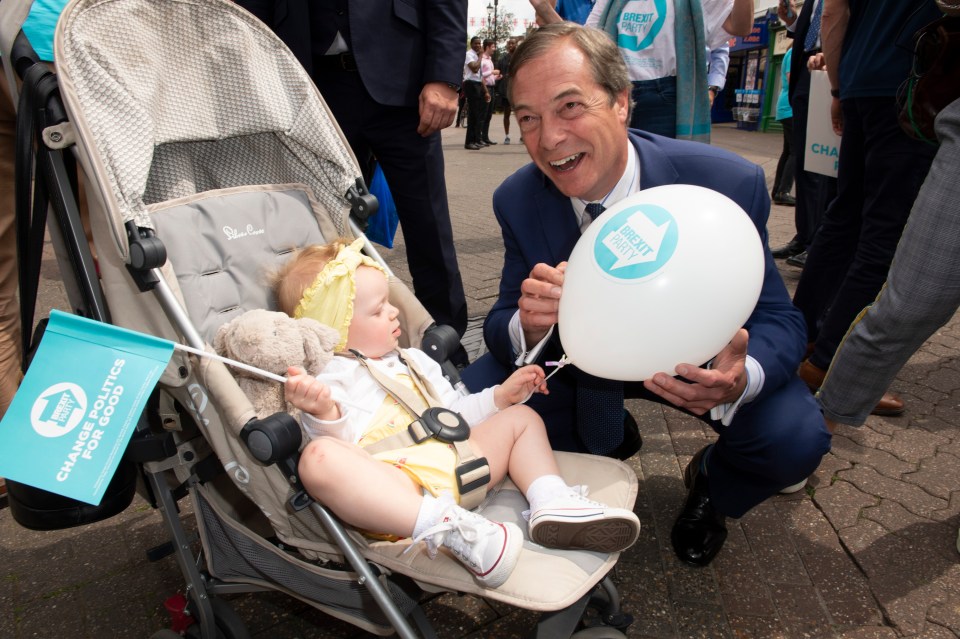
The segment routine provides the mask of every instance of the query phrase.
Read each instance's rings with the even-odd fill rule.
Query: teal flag
[[[54,310],[32,362],[0,426],[0,476],[94,505],[99,503],[116,469],[146,402],[173,353],[173,342]]]

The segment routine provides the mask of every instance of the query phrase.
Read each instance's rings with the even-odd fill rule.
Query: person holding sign
[[[509,177],[494,193],[494,211],[503,232],[505,257],[499,296],[483,325],[489,353],[463,371],[463,380],[472,390],[505,378],[514,367],[557,359],[565,352],[555,328],[564,281],[565,261],[597,210],[644,189],[667,184],[691,184],[720,192],[747,212],[765,247],[770,200],[762,170],[731,153],[708,146],[627,129],[630,111],[630,78],[616,46],[603,32],[569,23],[547,25],[527,37],[514,54],[510,93],[526,147],[533,161]],[[670,404],[707,422],[720,438],[694,455],[683,476],[690,492],[670,537],[680,559],[694,565],[707,565],[720,550],[726,537],[725,516],[739,517],[771,495],[808,477],[829,449],[830,436],[815,402],[795,374],[805,343],[802,319],[793,307],[768,250],[763,248],[763,277],[759,300],[746,323],[706,368],[702,362],[676,362],[676,370],[659,372],[643,382],[617,383],[565,366],[552,378],[550,395],[534,395],[529,403],[544,419],[553,448],[629,457],[637,450],[622,450],[625,395]],[[624,340],[664,338],[630,332],[630,317],[617,312],[617,299],[610,299],[609,325],[596,326],[595,331],[621,331]],[[724,246],[716,246],[716,255],[704,255],[695,268],[709,269],[711,260],[723,260]],[[713,308],[702,308],[703,323],[709,322]]]
[[[342,334],[334,356],[317,379],[292,366],[285,384],[285,399],[302,412],[302,425],[313,438],[304,450],[298,467],[306,491],[326,505],[345,522],[363,530],[425,541],[432,557],[440,546],[446,547],[484,584],[494,589],[507,580],[519,556],[524,536],[514,524],[494,522],[468,509],[480,504],[488,485],[497,483],[508,473],[530,503],[529,538],[546,546],[616,552],[631,546],[639,534],[639,521],[632,511],[609,507],[588,499],[561,478],[540,417],[522,404],[534,391],[546,392],[543,371],[537,364],[519,368],[502,384],[469,396],[460,395],[442,375],[440,367],[423,350],[399,348],[399,310],[388,302],[388,279],[379,264],[360,253],[363,239],[350,244],[340,242],[304,249],[291,258],[276,277],[280,309],[294,317],[308,317],[335,328]],[[428,415],[436,415],[437,423],[461,435],[413,440],[409,434],[417,423],[427,427]]]

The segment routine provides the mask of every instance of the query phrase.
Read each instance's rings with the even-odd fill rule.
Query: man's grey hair
[[[568,40],[584,54],[595,82],[601,86],[608,95],[612,106],[623,90],[631,87],[628,70],[616,45],[606,33],[598,29],[583,26],[573,22],[564,21],[539,28],[526,37],[518,46],[512,57],[510,73],[513,80],[508,87],[510,103],[514,102],[513,96],[517,72],[526,64],[546,54],[554,46],[564,40]]]

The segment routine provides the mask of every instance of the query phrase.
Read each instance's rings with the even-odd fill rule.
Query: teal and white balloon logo
[[[563,347],[570,361],[585,372],[608,379],[641,381],[660,371],[673,375],[677,364],[701,365],[719,353],[753,312],[762,288],[766,256],[755,224],[738,204],[721,193],[698,186],[677,184],[647,189],[611,204],[583,233],[567,261],[558,313],[558,328]]]
[[[651,204],[642,204],[625,208],[605,223],[594,241],[594,254],[598,265],[611,277],[627,280],[637,280],[656,274],[674,255],[678,241],[678,225],[672,214],[665,208]]]

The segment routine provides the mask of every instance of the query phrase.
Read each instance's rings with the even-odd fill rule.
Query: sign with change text
[[[825,175],[829,177],[837,177],[840,145],[840,137],[834,133],[831,120],[831,103],[830,84],[826,71],[811,71],[811,78],[806,135],[806,147],[804,151],[804,170]]]
[[[118,465],[146,401],[171,357],[174,347],[172,342],[54,310],[32,362],[11,405],[0,423],[0,476],[94,505],[99,503]]]

